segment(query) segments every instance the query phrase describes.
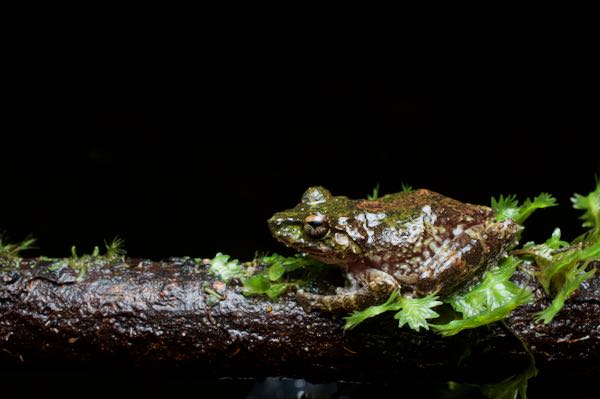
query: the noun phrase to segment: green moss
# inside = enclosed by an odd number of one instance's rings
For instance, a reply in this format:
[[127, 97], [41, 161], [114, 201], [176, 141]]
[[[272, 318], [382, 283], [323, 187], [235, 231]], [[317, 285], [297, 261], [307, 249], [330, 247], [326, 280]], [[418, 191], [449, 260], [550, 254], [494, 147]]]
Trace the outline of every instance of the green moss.
[[378, 183], [374, 188], [371, 195], [367, 195], [367, 199], [370, 200], [375, 200], [379, 198], [379, 189], [380, 185]]
[[446, 336], [454, 335], [466, 329], [475, 328], [501, 320], [509, 316], [514, 309], [531, 301], [531, 292], [518, 286], [510, 281], [511, 277], [520, 261], [514, 257], [508, 257], [497, 268], [487, 271], [481, 282], [464, 292], [458, 292], [443, 300], [444, 302], [450, 304], [456, 312], [460, 313], [462, 317], [441, 325], [432, 325], [433, 329], [440, 334]]
[[21, 259], [20, 256], [21, 252], [34, 248], [35, 239], [30, 237], [25, 238], [23, 241], [15, 243], [11, 243], [6, 240], [3, 236], [0, 236], [0, 271], [11, 270], [19, 267]]
[[71, 248], [71, 256], [72, 257], [60, 260], [48, 267], [48, 270], [55, 271], [67, 266], [77, 272], [77, 281], [83, 280], [88, 271], [92, 268], [97, 268], [120, 262], [124, 262], [124, 258], [126, 253], [123, 247], [124, 241], [118, 237], [108, 244], [105, 240], [105, 253], [101, 255], [99, 246], [95, 246], [91, 254], [86, 254], [79, 256], [75, 244]]
[[[251, 296], [265, 294], [272, 300], [284, 294], [291, 288], [297, 288], [306, 284], [315, 279], [315, 274], [318, 274], [320, 269], [329, 268], [320, 262], [301, 254], [290, 257], [286, 257], [278, 254], [272, 254], [272, 255], [260, 257], [254, 260], [254, 264], [261, 265], [265, 268], [256, 274], [243, 280], [243, 291], [244, 295]], [[304, 271], [293, 276], [291, 274], [297, 271]]]
[[222, 281], [227, 282], [235, 278], [241, 278], [249, 276], [246, 271], [239, 261], [235, 259], [230, 259], [230, 256], [221, 253], [217, 253], [215, 257], [210, 262], [209, 272], [217, 278]]
[[36, 239], [29, 237], [20, 242], [16, 243], [12, 243], [6, 242], [6, 239], [0, 235], [0, 257], [13, 257], [11, 258], [19, 257], [21, 252], [34, 248], [33, 244], [35, 243]]
[[596, 235], [600, 235], [600, 179], [597, 180], [595, 189], [586, 196], [579, 194], [575, 194], [571, 199], [574, 208], [578, 210], [583, 210], [584, 212], [579, 218], [584, 221], [582, 227], [591, 229], [591, 234]]
[[330, 267], [304, 255], [300, 254], [290, 257], [274, 254], [266, 256], [257, 256], [253, 261], [242, 263], [235, 259], [231, 259], [229, 255], [219, 253], [210, 261], [209, 272], [219, 280], [227, 283], [234, 279], [239, 280], [242, 284], [242, 293], [247, 296], [265, 295], [270, 299], [275, 299], [286, 293], [292, 288], [298, 288], [316, 279], [318, 274]]
[[584, 221], [583, 226], [590, 229], [570, 243], [561, 240], [560, 228], [555, 229], [551, 236], [545, 243], [537, 244], [531, 242], [524, 245], [522, 249], [514, 251], [521, 258], [530, 262], [536, 268], [534, 274], [544, 289], [547, 295], [553, 296], [550, 306], [538, 313], [535, 321], [549, 323], [563, 307], [565, 302], [581, 285], [585, 281], [593, 277], [598, 269], [594, 262], [600, 261], [600, 182], [597, 182], [594, 191], [586, 195], [575, 194], [571, 200], [575, 209], [585, 211], [580, 218]]
[[515, 195], [509, 195], [505, 197], [501, 195], [497, 201], [494, 197], [491, 200], [491, 205], [498, 221], [502, 221], [506, 219], [511, 219], [520, 224], [522, 224], [535, 210], [555, 206], [557, 205], [556, 199], [548, 193], [542, 193], [531, 201], [528, 197], [521, 206]]

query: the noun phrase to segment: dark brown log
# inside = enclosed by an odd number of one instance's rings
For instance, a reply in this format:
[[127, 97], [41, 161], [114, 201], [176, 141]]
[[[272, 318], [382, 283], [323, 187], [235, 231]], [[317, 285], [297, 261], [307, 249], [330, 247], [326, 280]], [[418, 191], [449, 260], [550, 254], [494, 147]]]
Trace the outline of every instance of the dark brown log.
[[97, 364], [192, 367], [206, 375], [255, 377], [268, 375], [309, 378], [315, 380], [380, 380], [412, 375], [429, 378], [494, 381], [527, 365], [528, 357], [516, 335], [531, 347], [541, 370], [566, 370], [570, 373], [598, 374], [600, 361], [600, 276], [585, 283], [550, 325], [532, 323], [533, 315], [549, 302], [543, 292], [533, 279], [521, 273], [515, 278], [521, 285], [528, 285], [535, 291], [535, 302], [519, 309], [506, 321], [445, 338], [430, 332], [415, 332], [407, 328], [399, 329], [391, 314], [370, 319], [351, 331], [343, 331], [344, 320], [316, 312], [307, 313], [297, 304], [292, 293], [272, 303], [264, 298], [249, 298], [242, 296], [238, 285], [228, 284], [223, 299], [212, 305], [205, 288], [216, 280], [207, 273], [207, 267], [186, 259], [172, 259], [162, 262], [127, 259], [127, 263], [90, 269], [81, 281], [77, 281], [77, 273], [68, 267], [53, 271], [43, 262], [25, 259], [17, 269], [0, 271], [0, 356], [4, 361], [28, 364]]

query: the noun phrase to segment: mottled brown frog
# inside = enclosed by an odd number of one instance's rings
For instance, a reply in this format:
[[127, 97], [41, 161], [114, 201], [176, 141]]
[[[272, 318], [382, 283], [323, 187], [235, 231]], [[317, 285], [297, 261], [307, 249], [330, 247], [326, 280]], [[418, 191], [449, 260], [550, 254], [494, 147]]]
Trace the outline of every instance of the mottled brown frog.
[[500, 222], [496, 221], [492, 210], [488, 207], [464, 203], [425, 189], [386, 195], [376, 200], [355, 200], [342, 196], [332, 196], [329, 191], [321, 187], [311, 187], [304, 194], [300, 204], [291, 209], [277, 213], [268, 221], [273, 236], [286, 245], [328, 264], [339, 265], [347, 274], [350, 287], [340, 288], [335, 295], [322, 295], [299, 290], [296, 299], [307, 310], [316, 309], [329, 312], [347, 312], [383, 302], [396, 288], [404, 295], [418, 297], [432, 293], [449, 294], [474, 279], [505, 256], [507, 248], [514, 245], [521, 227], [510, 219]]

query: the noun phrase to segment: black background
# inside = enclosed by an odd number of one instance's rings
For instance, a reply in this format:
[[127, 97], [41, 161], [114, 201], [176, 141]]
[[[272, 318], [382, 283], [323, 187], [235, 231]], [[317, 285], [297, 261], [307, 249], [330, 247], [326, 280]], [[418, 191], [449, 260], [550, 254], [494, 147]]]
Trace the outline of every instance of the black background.
[[339, 196], [364, 197], [378, 183], [382, 193], [398, 192], [403, 182], [416, 187], [425, 187], [467, 202], [489, 204], [490, 197], [513, 192], [523, 199], [546, 191], [556, 195], [561, 207], [541, 211], [530, 219], [525, 239], [544, 239], [555, 226], [562, 226], [568, 239], [580, 233], [577, 213], [571, 209], [569, 199], [574, 192], [589, 193], [600, 168], [596, 99], [587, 97], [579, 84], [546, 84], [546, 79], [522, 76], [497, 76], [481, 82], [476, 76], [467, 84], [434, 90], [406, 72], [404, 79], [346, 79], [258, 70], [241, 76], [223, 70], [192, 81], [180, 80], [158, 84], [128, 75], [87, 77], [81, 85], [46, 85], [45, 80], [24, 87], [6, 109], [1, 161], [0, 227], [15, 241], [30, 233], [38, 239], [36, 255], [67, 256], [72, 244], [82, 252], [117, 235], [124, 238], [130, 256], [158, 259], [183, 255], [212, 257], [218, 250], [246, 260], [257, 251], [285, 251], [270, 236], [265, 221], [276, 211], [295, 205], [308, 185], [323, 185]]

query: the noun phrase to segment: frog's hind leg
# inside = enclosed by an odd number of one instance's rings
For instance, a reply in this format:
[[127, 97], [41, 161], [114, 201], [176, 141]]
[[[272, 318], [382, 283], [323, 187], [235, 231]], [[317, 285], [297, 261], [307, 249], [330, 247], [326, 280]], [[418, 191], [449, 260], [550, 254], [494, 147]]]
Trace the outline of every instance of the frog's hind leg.
[[334, 295], [324, 295], [309, 293], [302, 290], [297, 291], [296, 300], [308, 313], [312, 310], [318, 310], [330, 313], [347, 312], [363, 309], [369, 306], [379, 304], [385, 302], [393, 291], [399, 288], [397, 283], [392, 276], [382, 271], [375, 269], [368, 269], [358, 277], [359, 284], [358, 288], [338, 293]]

